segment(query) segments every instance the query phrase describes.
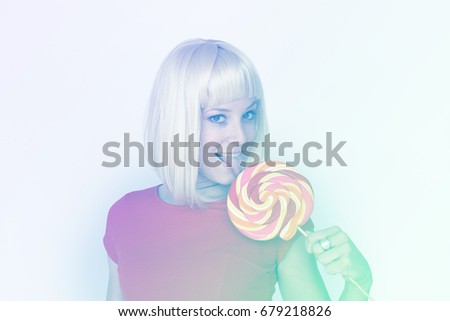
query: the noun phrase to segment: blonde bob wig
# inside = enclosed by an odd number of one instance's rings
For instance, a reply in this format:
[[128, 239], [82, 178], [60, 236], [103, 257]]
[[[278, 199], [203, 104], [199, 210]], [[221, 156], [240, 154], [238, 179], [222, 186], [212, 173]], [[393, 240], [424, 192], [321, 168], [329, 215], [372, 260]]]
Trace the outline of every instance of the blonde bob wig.
[[[153, 159], [157, 162], [163, 162], [163, 151], [166, 147], [167, 166], [155, 167], [158, 175], [172, 195], [176, 204], [203, 207], [208, 200], [203, 198], [196, 190], [198, 167], [189, 164], [187, 148], [179, 148], [179, 158], [186, 166], [176, 166], [174, 159], [174, 152], [170, 144], [174, 140], [174, 136], [179, 134], [179, 142], [188, 142], [189, 135], [193, 134], [195, 143], [200, 141], [201, 119], [202, 108], [228, 103], [241, 98], [253, 98], [258, 100], [257, 133], [256, 141], [259, 147], [254, 150], [262, 158], [261, 142], [268, 130], [264, 107], [263, 91], [260, 79], [253, 64], [245, 55], [232, 45], [221, 41], [213, 40], [194, 39], [182, 43], [175, 48], [163, 62], [156, 77], [150, 99], [145, 133], [147, 144], [152, 141], [153, 147]], [[198, 158], [199, 148], [195, 148], [195, 153]]]

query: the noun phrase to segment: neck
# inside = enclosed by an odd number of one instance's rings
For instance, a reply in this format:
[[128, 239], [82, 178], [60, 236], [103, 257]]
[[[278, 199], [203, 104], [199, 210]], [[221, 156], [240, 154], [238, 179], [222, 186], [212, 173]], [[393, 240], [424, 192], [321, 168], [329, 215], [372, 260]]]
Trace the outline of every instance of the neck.
[[201, 176], [198, 176], [196, 187], [197, 191], [204, 197], [212, 201], [215, 201], [224, 199], [227, 197], [230, 186], [231, 185], [224, 185], [214, 182], [211, 181]]
[[[226, 199], [230, 185], [222, 185], [203, 178], [199, 178], [196, 184], [196, 188], [200, 194], [210, 202]], [[158, 191], [158, 196], [159, 194], [160, 199], [169, 204], [175, 205], [182, 206], [182, 204], [176, 204], [173, 199], [171, 194], [164, 184], [163, 184]]]

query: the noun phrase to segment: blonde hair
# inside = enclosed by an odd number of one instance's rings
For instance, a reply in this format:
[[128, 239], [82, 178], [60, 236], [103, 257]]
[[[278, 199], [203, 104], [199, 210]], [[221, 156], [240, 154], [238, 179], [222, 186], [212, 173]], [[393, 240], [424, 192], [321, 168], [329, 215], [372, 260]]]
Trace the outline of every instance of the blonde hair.
[[[255, 151], [262, 157], [261, 141], [268, 130], [264, 107], [263, 91], [260, 79], [252, 62], [241, 52], [230, 44], [216, 40], [193, 39], [182, 43], [175, 48], [163, 62], [157, 74], [151, 95], [145, 132], [147, 142], [153, 142], [153, 157], [156, 162], [161, 162], [163, 158], [163, 142], [168, 142], [167, 155], [168, 166], [155, 168], [158, 175], [171, 193], [174, 200], [177, 204], [187, 204], [192, 207], [197, 206], [203, 206], [205, 201], [196, 189], [198, 167], [193, 166], [188, 162], [188, 151], [184, 148], [179, 149], [179, 159], [185, 163], [185, 167], [177, 166], [174, 161], [174, 153], [169, 144], [177, 133], [181, 142], [187, 142], [189, 135], [193, 134], [195, 143], [200, 141], [201, 119], [201, 109], [207, 106], [214, 106], [227, 103], [242, 98], [256, 98], [259, 102], [257, 121], [257, 136], [255, 140], [259, 147]], [[198, 157], [199, 148], [195, 149]]]

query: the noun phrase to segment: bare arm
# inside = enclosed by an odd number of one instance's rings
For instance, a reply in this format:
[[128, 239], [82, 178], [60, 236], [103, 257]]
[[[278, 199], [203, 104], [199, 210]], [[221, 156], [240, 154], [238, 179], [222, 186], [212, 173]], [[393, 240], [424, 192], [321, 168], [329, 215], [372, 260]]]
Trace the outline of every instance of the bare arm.
[[284, 300], [311, 300], [313, 301], [330, 300], [328, 293], [318, 269], [315, 257], [307, 252], [305, 246], [305, 239], [303, 235], [299, 235], [299, 236], [290, 247], [284, 258], [277, 268], [277, 276], [281, 294]]
[[118, 270], [118, 265], [109, 257], [108, 256], [109, 275], [109, 279], [107, 293], [107, 298], [105, 298], [109, 301], [117, 301], [124, 300], [124, 299], [120, 286]]
[[[300, 235], [294, 242], [289, 249], [284, 260], [278, 265], [278, 280], [282, 297], [286, 300], [330, 300], [329, 296], [317, 266], [316, 260], [324, 266], [325, 272], [332, 275], [337, 274], [341, 274], [345, 280], [345, 286], [340, 296], [339, 300], [366, 300], [370, 298], [363, 292], [369, 293], [372, 283], [372, 276], [370, 268], [367, 262], [348, 236], [337, 227], [334, 227], [316, 232], [309, 232], [306, 241], [304, 236]], [[329, 250], [323, 250], [319, 243], [324, 238], [328, 239], [331, 245]], [[357, 288], [349, 279], [356, 281], [363, 291]]]

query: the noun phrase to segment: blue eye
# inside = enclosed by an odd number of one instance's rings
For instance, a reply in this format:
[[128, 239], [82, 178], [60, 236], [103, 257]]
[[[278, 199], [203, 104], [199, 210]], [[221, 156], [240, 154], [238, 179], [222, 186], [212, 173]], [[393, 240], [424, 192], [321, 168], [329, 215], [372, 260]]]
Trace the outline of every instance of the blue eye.
[[208, 119], [214, 123], [222, 123], [225, 121], [222, 119], [226, 118], [222, 115], [214, 115], [208, 118]]
[[252, 120], [256, 117], [256, 113], [254, 111], [250, 111], [246, 113], [243, 116], [244, 119], [248, 120]]

